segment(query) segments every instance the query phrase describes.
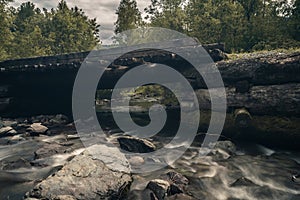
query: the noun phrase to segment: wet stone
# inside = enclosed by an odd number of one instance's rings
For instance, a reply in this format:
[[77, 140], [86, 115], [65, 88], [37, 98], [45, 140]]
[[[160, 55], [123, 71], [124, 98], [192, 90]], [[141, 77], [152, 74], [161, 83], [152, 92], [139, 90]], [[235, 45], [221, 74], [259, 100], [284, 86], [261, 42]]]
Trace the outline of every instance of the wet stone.
[[170, 188], [170, 183], [167, 181], [159, 179], [155, 179], [151, 181], [150, 181], [147, 186], [146, 188], [152, 190], [157, 198], [159, 199], [157, 200], [162, 200], [166, 197], [169, 192]]
[[219, 141], [217, 142], [212, 144], [213, 148], [216, 149], [220, 149], [226, 152], [231, 155], [235, 154], [236, 150], [236, 148], [235, 144], [234, 144], [230, 141]]
[[118, 137], [117, 139], [120, 145], [121, 149], [134, 153], [147, 153], [155, 151], [156, 147], [154, 144], [149, 141], [145, 139], [141, 139], [133, 137], [127, 136], [121, 136], [123, 137]]
[[28, 132], [29, 131], [34, 134], [43, 134], [47, 132], [48, 130], [49, 129], [45, 126], [44, 126], [40, 123], [34, 123], [28, 128]]
[[61, 145], [56, 143], [46, 143], [45, 145], [36, 151], [34, 152], [35, 158], [36, 159], [38, 159], [52, 156], [53, 155], [67, 153], [67, 147]]
[[28, 192], [27, 197], [30, 197], [42, 199], [54, 199], [58, 197], [66, 197], [76, 199], [84, 199], [88, 200], [97, 199], [121, 199], [125, 197], [132, 181], [130, 174], [129, 175], [130, 170], [128, 162], [125, 156], [121, 152], [117, 152], [117, 148], [108, 147], [104, 145], [96, 145], [90, 147], [82, 153], [74, 158], [60, 170], [40, 183], [32, 190]]
[[237, 180], [229, 186], [234, 187], [247, 186], [245, 187], [258, 186], [250, 180], [244, 177], [242, 177], [238, 179]]
[[17, 134], [17, 132], [11, 127], [4, 127], [0, 129], [0, 137], [12, 136]]
[[19, 124], [18, 123], [17, 121], [5, 120], [2, 122], [4, 126], [15, 127]]
[[144, 164], [144, 162], [145, 162], [143, 157], [138, 156], [134, 156], [130, 158], [129, 161], [130, 164], [135, 166], [139, 166]]

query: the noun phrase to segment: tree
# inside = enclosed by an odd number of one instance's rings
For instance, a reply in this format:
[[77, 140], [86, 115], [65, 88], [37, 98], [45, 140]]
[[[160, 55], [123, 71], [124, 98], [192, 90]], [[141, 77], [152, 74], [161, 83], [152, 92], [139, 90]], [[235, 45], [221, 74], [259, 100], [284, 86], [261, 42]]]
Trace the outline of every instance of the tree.
[[148, 8], [144, 9], [147, 14], [147, 15], [144, 20], [149, 20], [151, 21], [149, 25], [155, 27], [159, 27], [166, 28], [177, 31], [183, 33], [185, 33], [187, 27], [186, 24], [186, 14], [184, 11], [184, 2], [186, 1], [180, 0], [151, 0], [151, 4]]
[[82, 10], [76, 7], [70, 9], [67, 5], [66, 1], [61, 0], [58, 5], [57, 10], [52, 10], [51, 19], [49, 19], [49, 29], [48, 35], [50, 43], [51, 48], [54, 54], [59, 54], [72, 52], [76, 52], [87, 51], [92, 49], [100, 42], [98, 33], [100, 25], [96, 24], [96, 19], [89, 19]]
[[27, 3], [22, 3], [18, 9], [17, 10], [16, 16], [14, 21], [15, 27], [16, 25], [16, 30], [23, 32], [25, 28], [24, 22], [25, 23], [26, 23], [25, 21], [29, 18], [35, 15], [39, 10], [40, 9], [36, 9], [34, 4], [30, 2], [25, 2]]
[[221, 25], [221, 21], [216, 14], [217, 6], [217, 2], [215, 2], [211, 0], [191, 0], [187, 6], [186, 10], [188, 22], [187, 28], [188, 27], [187, 32], [190, 36], [198, 38], [198, 39], [202, 44], [218, 42], [222, 37]]
[[292, 14], [289, 26], [290, 26], [290, 31], [292, 38], [298, 41], [300, 41], [300, 0], [296, 0], [294, 4], [294, 9], [292, 10]]
[[142, 24], [142, 20], [141, 13], [137, 7], [137, 4], [135, 0], [121, 0], [121, 1], [117, 10], [116, 13], [118, 16], [117, 20], [115, 23], [115, 33], [120, 33], [124, 31], [134, 29], [140, 27]]
[[0, 0], [0, 60], [4, 60], [5, 59], [10, 58], [10, 51], [11, 51], [10, 47], [14, 37], [11, 31], [13, 25], [12, 24], [12, 16], [8, 9], [7, 8], [7, 4], [12, 1], [4, 0]]

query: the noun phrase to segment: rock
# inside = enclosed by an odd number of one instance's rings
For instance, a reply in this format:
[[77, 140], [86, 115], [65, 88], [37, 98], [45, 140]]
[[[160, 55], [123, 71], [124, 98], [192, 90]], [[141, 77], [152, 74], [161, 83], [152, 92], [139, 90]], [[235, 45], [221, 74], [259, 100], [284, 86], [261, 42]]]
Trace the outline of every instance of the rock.
[[17, 134], [17, 132], [11, 127], [4, 127], [0, 129], [0, 137], [12, 136]]
[[2, 170], [14, 170], [22, 168], [30, 168], [31, 166], [30, 162], [24, 158], [20, 157], [19, 158], [13, 161], [5, 162], [2, 163], [3, 167], [2, 166]]
[[297, 174], [292, 176], [292, 181], [296, 183], [299, 183], [300, 174]]
[[68, 121], [68, 117], [64, 115], [60, 114], [57, 115], [53, 118], [49, 120], [50, 123], [55, 124], [66, 124]]
[[215, 149], [220, 149], [231, 155], [235, 154], [236, 150], [236, 146], [230, 141], [219, 141], [217, 142], [216, 142], [210, 145], [212, 147]]
[[145, 161], [143, 160], [145, 159], [139, 156], [134, 156], [129, 159], [129, 163], [132, 165], [137, 166], [143, 165]]
[[219, 49], [212, 49], [214, 50], [210, 50], [209, 53], [214, 62], [223, 61], [221, 60], [227, 59], [227, 57], [225, 53]]
[[121, 136], [123, 137], [118, 137], [117, 139], [120, 145], [121, 149], [134, 153], [147, 153], [155, 151], [156, 147], [154, 144], [149, 141], [145, 139], [133, 138], [135, 137], [127, 136]]
[[242, 177], [238, 179], [237, 180], [229, 186], [234, 187], [236, 187], [245, 186], [247, 187], [258, 186], [250, 180], [244, 177]]
[[179, 193], [184, 193], [185, 189], [189, 182], [187, 178], [181, 174], [173, 171], [166, 173], [166, 179], [169, 181], [170, 185], [170, 189], [168, 194], [170, 195], [181, 194]]
[[178, 194], [165, 198], [167, 200], [196, 200], [196, 198], [189, 196], [185, 194]]
[[48, 130], [49, 129], [45, 126], [41, 125], [41, 123], [34, 123], [27, 129], [33, 133], [38, 134], [43, 134], [47, 132]]
[[11, 137], [8, 142], [10, 144], [14, 144], [21, 141], [23, 141], [27, 140], [20, 135], [16, 135], [12, 137]]
[[125, 156], [116, 148], [103, 145], [95, 145], [88, 148], [82, 153], [74, 158], [55, 174], [49, 177], [37, 185], [33, 190], [28, 193], [28, 197], [43, 199], [53, 199], [62, 196], [75, 199], [84, 199], [88, 200], [95, 199], [121, 199], [125, 196], [132, 181], [130, 174], [129, 164]]
[[229, 154], [225, 151], [221, 149], [212, 149], [207, 155], [213, 158], [211, 159], [214, 161], [220, 161], [225, 160], [230, 158], [230, 154]]
[[4, 126], [15, 127], [19, 124], [18, 123], [17, 121], [5, 120], [3, 121], [2, 122]]
[[155, 179], [151, 181], [150, 181], [147, 186], [146, 188], [152, 190], [157, 198], [159, 199], [157, 200], [162, 200], [166, 197], [169, 192], [170, 188], [170, 183], [167, 181], [159, 179]]
[[173, 183], [181, 185], [188, 185], [189, 181], [186, 177], [179, 173], [172, 171], [167, 173], [168, 180], [169, 180]]
[[27, 124], [19, 124], [15, 127], [14, 128], [18, 133], [19, 134], [25, 134], [26, 133], [28, 128], [31, 126]]
[[170, 187], [170, 189], [168, 195], [171, 196], [177, 194], [185, 193], [184, 192], [183, 186], [182, 188], [180, 185], [175, 184], [171, 184]]
[[55, 197], [54, 200], [76, 200], [73, 196], [67, 195], [59, 195]]
[[73, 140], [78, 139], [81, 137], [78, 135], [67, 135], [66, 138], [68, 140]]
[[46, 144], [36, 151], [34, 152], [35, 156], [35, 159], [37, 159], [49, 157], [53, 155], [67, 153], [67, 147], [64, 146], [56, 143], [46, 143]]

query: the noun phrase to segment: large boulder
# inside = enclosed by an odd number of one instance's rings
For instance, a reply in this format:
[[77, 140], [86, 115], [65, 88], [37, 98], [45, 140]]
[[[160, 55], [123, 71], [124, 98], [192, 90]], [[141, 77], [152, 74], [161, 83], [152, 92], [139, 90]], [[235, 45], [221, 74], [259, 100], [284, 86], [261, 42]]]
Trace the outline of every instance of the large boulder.
[[62, 199], [59, 197], [68, 197], [68, 199], [83, 199], [87, 200], [92, 199], [122, 199], [126, 194], [132, 181], [129, 164], [126, 158], [117, 148], [104, 145], [95, 145], [90, 147], [81, 154], [77, 156], [68, 163], [58, 172], [40, 183], [31, 191], [26, 196], [28, 197], [42, 199]]

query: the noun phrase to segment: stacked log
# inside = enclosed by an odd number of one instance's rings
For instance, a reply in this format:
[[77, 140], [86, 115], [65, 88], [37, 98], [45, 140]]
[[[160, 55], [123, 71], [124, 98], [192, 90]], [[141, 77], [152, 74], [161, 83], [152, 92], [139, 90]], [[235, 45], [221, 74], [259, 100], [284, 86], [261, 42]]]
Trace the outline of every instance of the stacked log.
[[[269, 134], [276, 133], [278, 141], [283, 136], [282, 142], [293, 134], [293, 141], [300, 141], [300, 53], [274, 53], [250, 55], [234, 60], [225, 60], [217, 62], [216, 66], [223, 79], [227, 95], [227, 116], [224, 133], [230, 135], [242, 132], [253, 139], [252, 132], [265, 133], [258, 136], [259, 140]], [[89, 52], [57, 56], [41, 57], [0, 62], [0, 116], [17, 117], [28, 115], [65, 113], [69, 116], [72, 112], [72, 94], [73, 86], [78, 70]], [[146, 63], [159, 63], [169, 65], [184, 75], [194, 88], [198, 97], [201, 110], [209, 111], [211, 106], [210, 101], [209, 91], [201, 76], [190, 63], [174, 53], [162, 50], [146, 49], [130, 52], [117, 59], [112, 63], [100, 58], [93, 58], [101, 66], [107, 67], [100, 81], [99, 89], [113, 88], [118, 79], [133, 67]], [[200, 130], [205, 130], [209, 117], [204, 115], [204, 123], [200, 122]], [[209, 52], [213, 52], [214, 48], [206, 47]]]

